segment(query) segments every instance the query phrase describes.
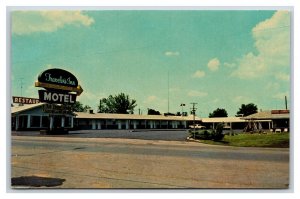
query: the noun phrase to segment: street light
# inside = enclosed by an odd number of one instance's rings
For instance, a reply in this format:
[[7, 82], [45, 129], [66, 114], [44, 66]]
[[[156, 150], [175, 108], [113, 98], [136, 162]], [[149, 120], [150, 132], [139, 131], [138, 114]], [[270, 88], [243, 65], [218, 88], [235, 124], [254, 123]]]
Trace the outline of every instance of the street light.
[[185, 106], [184, 102], [183, 104], [182, 102], [180, 105], [182, 108], [182, 115], [180, 116], [183, 116], [183, 106]]

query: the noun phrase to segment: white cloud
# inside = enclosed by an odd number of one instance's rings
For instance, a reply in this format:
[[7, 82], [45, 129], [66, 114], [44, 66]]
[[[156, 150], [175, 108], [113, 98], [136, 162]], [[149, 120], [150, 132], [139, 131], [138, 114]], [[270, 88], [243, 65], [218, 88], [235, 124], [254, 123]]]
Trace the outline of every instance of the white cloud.
[[268, 19], [257, 24], [252, 30], [252, 34], [255, 41], [254, 45], [257, 53], [250, 52], [245, 55], [240, 59], [237, 60], [238, 68], [231, 74], [242, 79], [256, 78], [262, 76], [266, 74], [276, 75], [278, 72], [287, 70], [286, 68], [290, 67], [290, 12], [286, 11], [277, 11], [272, 17]]
[[205, 76], [205, 72], [200, 70], [198, 70], [191, 76], [194, 78], [201, 78]]
[[167, 51], [163, 54], [165, 54], [165, 56], [169, 56], [170, 57], [174, 56], [178, 56], [181, 54], [177, 51]]
[[207, 67], [212, 71], [217, 71], [219, 69], [220, 63], [219, 59], [218, 58], [214, 58], [212, 59], [208, 62]]
[[54, 11], [14, 11], [12, 14], [12, 32], [20, 35], [24, 34], [28, 34], [36, 32], [53, 32], [60, 28], [64, 27], [66, 25], [73, 25], [78, 26], [82, 25], [85, 26], [89, 26], [94, 23], [94, 19], [84, 14], [80, 11], [61, 11], [58, 10]]
[[257, 77], [265, 73], [267, 69], [266, 66], [265, 61], [264, 63], [263, 57], [259, 56], [255, 56], [252, 52], [250, 52], [241, 59], [239, 59], [239, 68], [231, 74], [234, 76], [236, 76], [240, 78], [247, 78], [245, 79], [253, 78]]
[[236, 65], [236, 63], [229, 63], [225, 62], [224, 65], [226, 67], [230, 68], [234, 68]]
[[208, 95], [208, 93], [206, 92], [192, 90], [188, 92], [188, 96], [195, 97], [204, 97]]
[[275, 75], [276, 79], [284, 81], [289, 81], [290, 79], [290, 75], [280, 72]]

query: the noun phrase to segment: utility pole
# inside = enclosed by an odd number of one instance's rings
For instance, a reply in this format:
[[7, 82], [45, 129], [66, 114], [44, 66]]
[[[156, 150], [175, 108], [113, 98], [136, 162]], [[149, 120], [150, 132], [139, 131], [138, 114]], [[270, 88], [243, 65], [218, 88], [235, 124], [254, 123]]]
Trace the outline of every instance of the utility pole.
[[168, 113], [170, 113], [169, 110], [169, 69], [168, 72]]
[[193, 103], [195, 102], [191, 103], [192, 104], [192, 108], [191, 112], [193, 115], [193, 127], [194, 129], [193, 134], [194, 136], [193, 136], [195, 140], [195, 131], [196, 131], [195, 128], [195, 115], [197, 107], [196, 109], [195, 106], [197, 103]]
[[285, 96], [285, 105], [286, 111], [288, 109], [287, 106], [287, 96]]

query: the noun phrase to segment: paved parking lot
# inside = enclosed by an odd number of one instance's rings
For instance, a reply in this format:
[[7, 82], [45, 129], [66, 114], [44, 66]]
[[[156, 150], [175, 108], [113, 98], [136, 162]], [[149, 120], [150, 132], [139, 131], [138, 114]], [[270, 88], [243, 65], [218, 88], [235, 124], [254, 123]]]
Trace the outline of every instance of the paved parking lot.
[[208, 145], [193, 142], [177, 141], [144, 140], [136, 139], [58, 137], [40, 136], [12, 136], [11, 171], [12, 177], [17, 184], [24, 179], [32, 184], [40, 184], [42, 188], [70, 188], [277, 188], [284, 189], [289, 187], [289, 149], [261, 148], [231, 147]]

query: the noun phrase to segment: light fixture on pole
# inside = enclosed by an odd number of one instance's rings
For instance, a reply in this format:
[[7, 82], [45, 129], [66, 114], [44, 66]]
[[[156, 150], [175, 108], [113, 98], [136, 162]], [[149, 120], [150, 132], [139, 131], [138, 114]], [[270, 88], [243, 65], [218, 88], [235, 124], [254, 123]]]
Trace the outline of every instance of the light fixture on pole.
[[184, 102], [183, 104], [182, 102], [180, 105], [182, 109], [181, 116], [183, 116], [183, 106], [185, 106]]

